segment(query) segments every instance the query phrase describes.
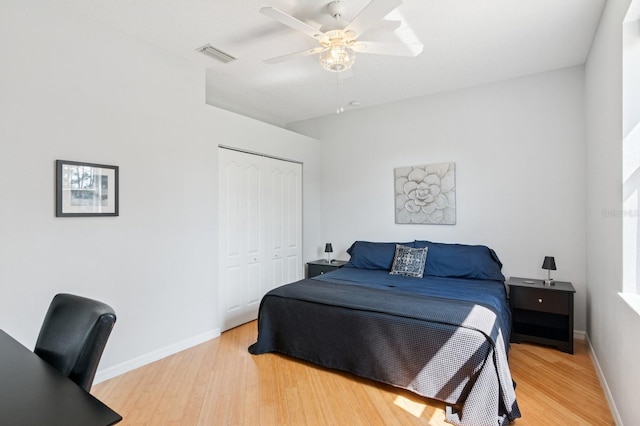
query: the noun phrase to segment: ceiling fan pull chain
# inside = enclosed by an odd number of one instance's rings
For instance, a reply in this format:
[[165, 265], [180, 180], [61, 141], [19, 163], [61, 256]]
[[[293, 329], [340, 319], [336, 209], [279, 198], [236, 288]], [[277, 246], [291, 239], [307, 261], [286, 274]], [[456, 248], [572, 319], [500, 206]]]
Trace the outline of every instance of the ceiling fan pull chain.
[[343, 85], [342, 80], [336, 73], [336, 94], [337, 102], [338, 106], [336, 110], [336, 114], [340, 114], [340, 113], [344, 112], [344, 103]]

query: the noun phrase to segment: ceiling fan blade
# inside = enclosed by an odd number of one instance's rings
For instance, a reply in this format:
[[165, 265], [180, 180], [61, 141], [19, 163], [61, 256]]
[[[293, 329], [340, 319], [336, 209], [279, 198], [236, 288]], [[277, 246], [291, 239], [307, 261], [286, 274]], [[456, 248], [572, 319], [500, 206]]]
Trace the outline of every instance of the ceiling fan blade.
[[381, 20], [393, 10], [402, 4], [402, 0], [372, 0], [354, 19], [344, 30], [347, 31], [353, 31], [358, 37]]
[[393, 20], [381, 20], [372, 27], [369, 30], [383, 31], [392, 32], [400, 28], [400, 27], [402, 23], [401, 21]]
[[377, 42], [358, 42], [351, 47], [358, 53], [376, 54], [415, 57], [421, 53], [423, 49], [423, 45], [418, 43], [412, 44]]
[[262, 7], [260, 12], [293, 29], [309, 36], [317, 40], [321, 40], [327, 37], [321, 32], [321, 31], [302, 21], [274, 7]]
[[275, 64], [290, 60], [299, 58], [315, 54], [319, 54], [323, 49], [322, 47], [318, 47], [310, 49], [304, 51], [298, 52], [293, 53], [273, 58], [262, 61], [268, 64]]

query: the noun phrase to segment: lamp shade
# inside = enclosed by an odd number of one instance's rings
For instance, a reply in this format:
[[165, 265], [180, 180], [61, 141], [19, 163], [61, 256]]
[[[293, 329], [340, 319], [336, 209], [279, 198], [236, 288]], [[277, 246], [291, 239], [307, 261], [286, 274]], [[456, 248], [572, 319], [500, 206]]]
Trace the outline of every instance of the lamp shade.
[[554, 257], [550, 256], [545, 256], [542, 267], [542, 269], [551, 270], [556, 270], [556, 266]]
[[330, 243], [326, 243], [324, 251], [326, 253], [332, 253], [333, 251], [332, 244]]

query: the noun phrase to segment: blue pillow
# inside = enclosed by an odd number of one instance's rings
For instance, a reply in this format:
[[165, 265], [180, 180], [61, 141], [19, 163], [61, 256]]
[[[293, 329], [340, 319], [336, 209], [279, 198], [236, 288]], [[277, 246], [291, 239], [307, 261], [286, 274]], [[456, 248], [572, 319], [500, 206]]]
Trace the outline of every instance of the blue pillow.
[[364, 269], [385, 270], [390, 271], [395, 254], [396, 243], [410, 247], [415, 247], [413, 242], [404, 243], [356, 241], [346, 252], [352, 257], [344, 267], [351, 267]]
[[422, 278], [424, 271], [428, 248], [414, 248], [401, 245], [396, 245], [395, 255], [390, 273], [393, 275], [401, 275], [411, 277]]
[[426, 241], [421, 241], [415, 240], [415, 247], [428, 247], [429, 250], [425, 268], [424, 274], [433, 276], [478, 279], [504, 281], [505, 277], [501, 272], [502, 264], [494, 251], [486, 246], [478, 245], [472, 245], [437, 243]]

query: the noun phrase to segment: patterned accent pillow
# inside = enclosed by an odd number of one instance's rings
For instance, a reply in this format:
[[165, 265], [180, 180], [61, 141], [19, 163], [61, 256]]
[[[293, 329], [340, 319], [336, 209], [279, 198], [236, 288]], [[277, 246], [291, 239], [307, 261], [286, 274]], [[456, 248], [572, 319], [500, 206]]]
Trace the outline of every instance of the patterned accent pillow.
[[414, 248], [401, 245], [396, 245], [395, 254], [390, 274], [407, 276], [421, 278], [423, 277], [425, 265], [427, 257], [427, 247], [421, 248]]

